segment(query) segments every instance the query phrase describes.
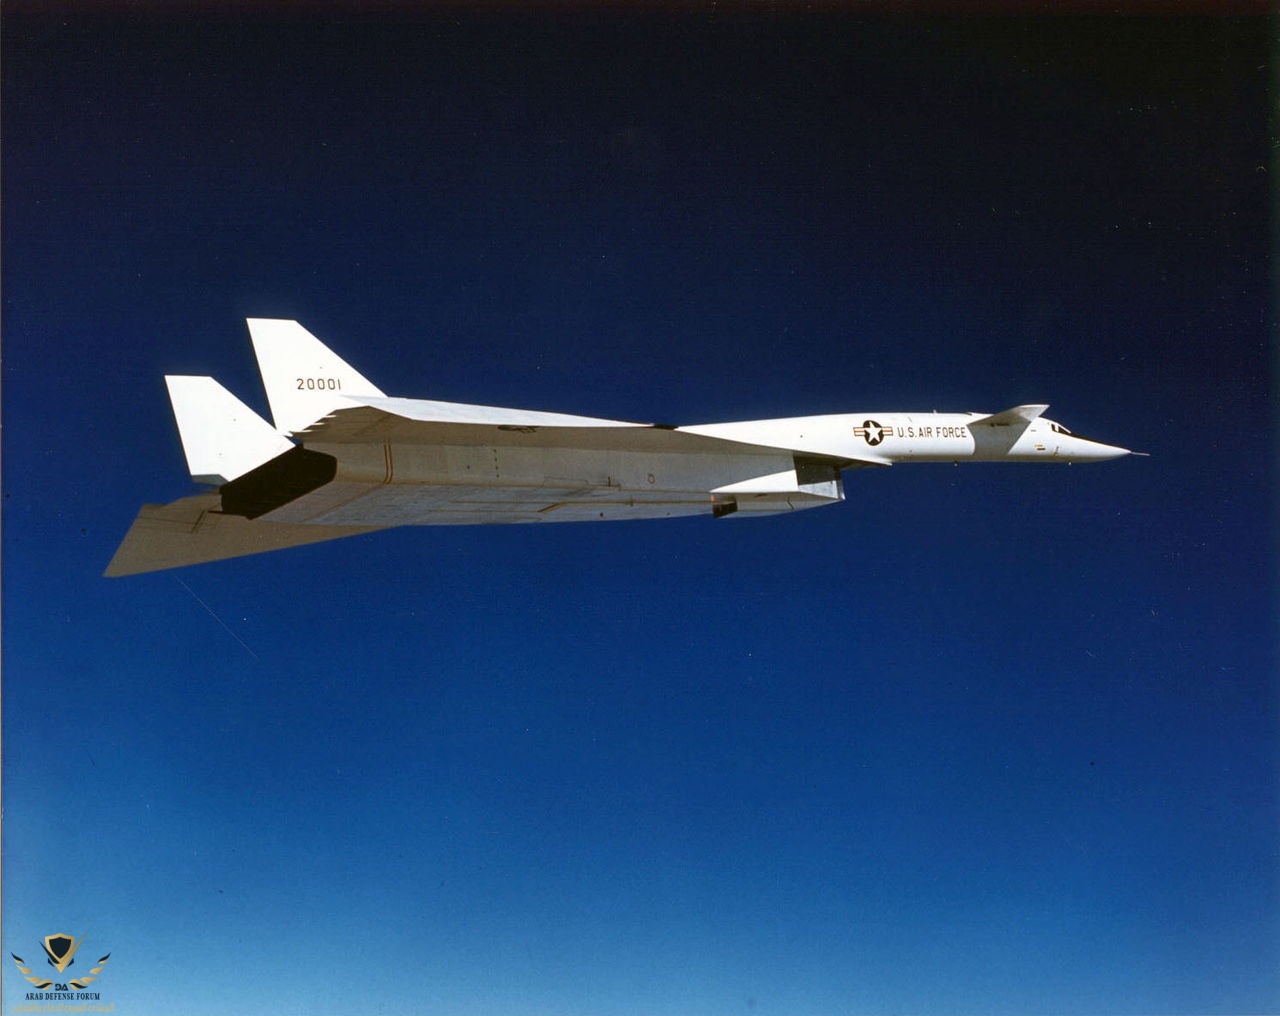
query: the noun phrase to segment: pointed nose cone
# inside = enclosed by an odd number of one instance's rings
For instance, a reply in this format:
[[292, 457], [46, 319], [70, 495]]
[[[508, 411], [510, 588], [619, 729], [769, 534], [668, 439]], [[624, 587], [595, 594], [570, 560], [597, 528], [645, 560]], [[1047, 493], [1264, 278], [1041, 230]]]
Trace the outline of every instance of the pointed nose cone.
[[1132, 454], [1131, 450], [1119, 446], [1101, 445], [1097, 449], [1097, 458], [1104, 460], [1122, 457]]
[[1146, 453], [1137, 453], [1122, 447], [1110, 445], [1087, 438], [1077, 438], [1078, 444], [1072, 451], [1072, 458], [1081, 461], [1103, 461], [1136, 454], [1141, 455]]

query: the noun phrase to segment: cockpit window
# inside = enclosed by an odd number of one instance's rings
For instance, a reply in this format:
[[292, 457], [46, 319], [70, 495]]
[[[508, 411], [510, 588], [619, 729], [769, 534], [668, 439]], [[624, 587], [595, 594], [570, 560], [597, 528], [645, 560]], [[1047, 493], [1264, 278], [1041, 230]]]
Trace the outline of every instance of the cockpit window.
[[1054, 433], [1070, 435], [1071, 431], [1057, 423], [1051, 423], [1051, 428]]

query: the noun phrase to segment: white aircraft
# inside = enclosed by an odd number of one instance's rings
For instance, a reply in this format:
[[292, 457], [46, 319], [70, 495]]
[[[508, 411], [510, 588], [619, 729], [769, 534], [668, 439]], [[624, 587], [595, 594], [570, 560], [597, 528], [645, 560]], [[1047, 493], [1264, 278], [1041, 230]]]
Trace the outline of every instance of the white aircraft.
[[524, 523], [662, 518], [706, 514], [721, 518], [786, 512], [843, 501], [842, 471], [908, 462], [1000, 461], [1073, 463], [1116, 458], [1132, 452], [1073, 434], [1041, 415], [1046, 405], [1021, 405], [997, 414], [872, 412], [676, 427], [523, 410], [388, 397], [294, 320], [248, 319], [248, 324], [275, 424], [267, 423], [211, 377], [165, 377], [191, 476], [218, 489], [162, 505], [144, 505], [105, 572], [107, 576], [128, 575], [253, 554], [405, 525]]

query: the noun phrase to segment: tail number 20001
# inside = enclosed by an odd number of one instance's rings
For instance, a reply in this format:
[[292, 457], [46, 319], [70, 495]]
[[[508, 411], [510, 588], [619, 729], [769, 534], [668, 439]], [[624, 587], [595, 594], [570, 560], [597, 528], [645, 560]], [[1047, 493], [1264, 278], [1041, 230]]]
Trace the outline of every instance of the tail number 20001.
[[341, 380], [336, 378], [296, 378], [297, 391], [338, 391], [342, 389]]

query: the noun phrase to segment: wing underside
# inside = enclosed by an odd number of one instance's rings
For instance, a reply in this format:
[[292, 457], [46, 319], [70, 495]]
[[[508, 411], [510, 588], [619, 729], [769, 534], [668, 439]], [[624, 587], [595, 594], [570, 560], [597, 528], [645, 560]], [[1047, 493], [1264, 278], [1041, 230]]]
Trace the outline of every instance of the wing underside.
[[756, 514], [795, 510], [843, 499], [839, 470], [871, 463], [680, 431], [675, 428], [508, 410], [494, 417], [482, 406], [436, 411], [437, 404], [378, 398], [378, 405], [353, 403], [294, 435], [304, 443], [210, 493], [142, 508], [105, 574], [128, 575], [260, 553], [405, 525], [457, 525], [670, 518], [695, 514]]
[[131, 575], [277, 550], [377, 531], [382, 526], [321, 526], [275, 523], [256, 523], [242, 517], [221, 513], [221, 498], [217, 493], [187, 497], [164, 505], [144, 505], [104, 573], [108, 577]]

